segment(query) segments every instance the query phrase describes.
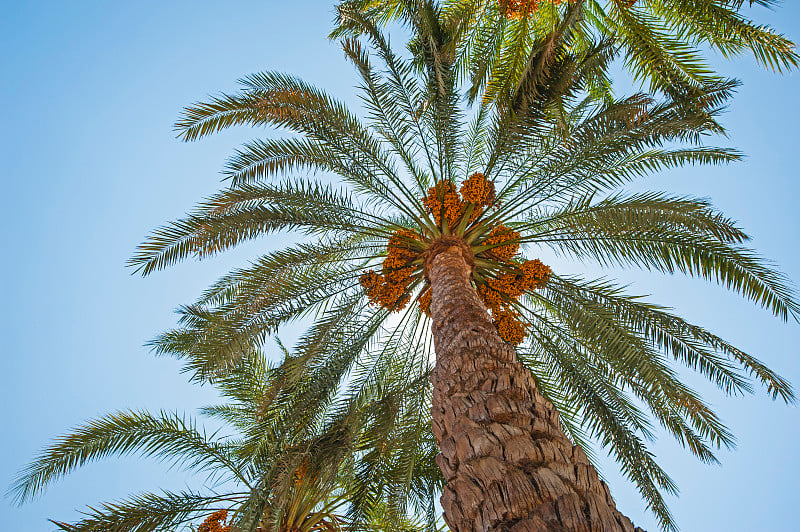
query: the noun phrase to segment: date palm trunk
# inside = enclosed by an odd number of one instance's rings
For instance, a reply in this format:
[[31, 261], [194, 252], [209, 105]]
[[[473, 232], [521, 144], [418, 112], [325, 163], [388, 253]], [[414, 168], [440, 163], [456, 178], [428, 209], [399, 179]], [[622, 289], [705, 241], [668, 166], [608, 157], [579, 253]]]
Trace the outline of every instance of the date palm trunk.
[[437, 462], [447, 482], [441, 500], [446, 522], [454, 532], [491, 531], [536, 532], [594, 532], [641, 531], [618, 511], [607, 487], [580, 448], [572, 444], [562, 431], [555, 407], [541, 395], [530, 372], [517, 361], [515, 350], [498, 336], [487, 311], [471, 285], [472, 255], [468, 247], [452, 239], [432, 248], [426, 264], [426, 274], [432, 286], [432, 326], [437, 362], [433, 374], [433, 430], [441, 451]]

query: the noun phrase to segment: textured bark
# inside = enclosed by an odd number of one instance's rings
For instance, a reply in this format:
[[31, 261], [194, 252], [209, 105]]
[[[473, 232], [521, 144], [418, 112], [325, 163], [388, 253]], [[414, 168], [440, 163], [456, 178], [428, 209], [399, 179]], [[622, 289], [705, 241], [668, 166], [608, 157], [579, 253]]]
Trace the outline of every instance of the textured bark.
[[515, 350], [498, 336], [488, 313], [471, 285], [471, 252], [464, 246], [450, 245], [431, 256], [425, 268], [433, 289], [431, 309], [437, 361], [433, 376], [433, 430], [441, 451], [436, 460], [447, 482], [441, 500], [447, 524], [455, 532], [490, 531], [535, 532], [628, 532], [641, 531], [617, 510], [607, 487], [580, 448], [572, 445], [561, 429], [556, 410], [538, 391], [531, 373], [517, 361]]

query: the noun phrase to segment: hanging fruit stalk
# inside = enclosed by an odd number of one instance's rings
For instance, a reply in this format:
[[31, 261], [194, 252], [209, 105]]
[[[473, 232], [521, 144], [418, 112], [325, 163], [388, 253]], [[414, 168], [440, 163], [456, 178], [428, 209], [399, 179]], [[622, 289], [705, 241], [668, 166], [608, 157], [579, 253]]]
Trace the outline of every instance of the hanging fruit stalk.
[[502, 339], [514, 345], [520, 344], [526, 336], [526, 327], [516, 309], [517, 302], [524, 293], [545, 286], [551, 274], [550, 268], [537, 259], [526, 260], [519, 256], [520, 234], [500, 222], [487, 222], [482, 219], [489, 208], [496, 204], [495, 184], [480, 173], [475, 173], [465, 180], [459, 190], [451, 181], [438, 181], [421, 200], [442, 235], [428, 239], [423, 233], [408, 229], [401, 229], [394, 232], [388, 242], [386, 256], [380, 271], [368, 270], [361, 275], [360, 282], [372, 304], [393, 311], [403, 310], [411, 299], [416, 285], [423, 283], [416, 298], [421, 312], [430, 313], [431, 291], [423, 270], [426, 256], [434, 244], [447, 238], [467, 247], [462, 235], [475, 233], [486, 235], [469, 245], [472, 256], [480, 260], [480, 266], [474, 267], [473, 280], [475, 290], [492, 317], [493, 323]]
[[226, 526], [227, 514], [227, 510], [220, 510], [213, 513], [204, 520], [198, 528], [196, 532], [231, 532], [231, 526]]
[[[573, 0], [498, 0], [499, 7], [502, 14], [509, 19], [519, 19], [527, 17], [539, 9], [539, 6], [544, 3], [558, 5], [567, 1], [575, 1]], [[632, 1], [626, 0], [623, 2], [633, 4], [635, 0]]]

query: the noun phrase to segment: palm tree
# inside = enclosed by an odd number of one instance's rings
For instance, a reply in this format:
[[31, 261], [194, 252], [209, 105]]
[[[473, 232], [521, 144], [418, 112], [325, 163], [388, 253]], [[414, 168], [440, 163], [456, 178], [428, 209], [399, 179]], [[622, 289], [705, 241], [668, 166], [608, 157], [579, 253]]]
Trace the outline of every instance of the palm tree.
[[201, 410], [204, 416], [233, 429], [225, 436], [221, 428], [209, 435], [195, 420], [175, 413], [117, 412], [88, 422], [54, 441], [22, 472], [11, 490], [19, 503], [41, 494], [49, 484], [79, 467], [107, 456], [136, 454], [156, 458], [206, 475], [208, 490], [144, 493], [88, 510], [78, 523], [53, 522], [61, 530], [73, 532], [117, 531], [122, 532], [193, 530], [200, 532], [256, 531], [261, 532], [327, 532], [384, 530], [409, 532], [436, 529], [431, 493], [441, 482], [433, 459], [436, 451], [431, 437], [426, 438], [428, 417], [402, 408], [386, 414], [385, 401], [403, 400], [410, 405], [421, 396], [426, 401], [426, 380], [416, 381], [399, 374], [400, 366], [373, 378], [373, 385], [333, 401], [313, 402], [310, 387], [295, 379], [290, 387], [284, 377], [294, 364], [287, 352], [283, 365], [270, 366], [259, 352], [244, 357], [242, 365], [214, 383], [226, 402]]
[[388, 365], [403, 363], [408, 373], [422, 378], [428, 370], [426, 355], [434, 348], [432, 428], [441, 453], [436, 460], [447, 482], [440, 502], [452, 530], [633, 530], [591, 465], [589, 439], [598, 439], [614, 456], [667, 530], [675, 527], [661, 492], [675, 493], [675, 485], [646, 446], [655, 420], [702, 461], [715, 462], [714, 448], [732, 446], [732, 436], [704, 400], [680, 381], [675, 365], [697, 371], [729, 395], [752, 391], [749, 375], [764, 385], [772, 396], [794, 401], [790, 385], [753, 357], [718, 336], [626, 291], [611, 281], [586, 279], [554, 270], [530, 256], [545, 247], [577, 260], [697, 276], [721, 284], [786, 320], [800, 311], [783, 277], [743, 245], [748, 235], [704, 200], [655, 192], [626, 194], [618, 189], [639, 176], [687, 164], [723, 164], [740, 158], [734, 150], [700, 146], [704, 136], [722, 131], [715, 119], [735, 84], [724, 81], [682, 102], [658, 101], [644, 94], [601, 102], [584, 91], [615, 55], [609, 41], [575, 51], [569, 27], [546, 62], [531, 70], [513, 99], [467, 112], [459, 107], [458, 57], [450, 53], [453, 35], [430, 3], [408, 18], [415, 36], [411, 61], [396, 55], [373, 22], [356, 11], [344, 12], [363, 39], [345, 39], [343, 49], [359, 73], [367, 123], [323, 91], [289, 75], [267, 72], [242, 78], [242, 90], [190, 106], [176, 127], [187, 142], [238, 124], [287, 128], [294, 136], [248, 142], [225, 167], [231, 185], [200, 204], [191, 214], [156, 230], [130, 262], [145, 275], [189, 257], [204, 258], [265, 234], [293, 231], [304, 239], [223, 276], [194, 303], [181, 309], [181, 327], [152, 341], [156, 352], [182, 357], [197, 380], [215, 379], [243, 363], [242, 355], [260, 349], [267, 337], [291, 320], [314, 315], [314, 325], [297, 341], [294, 378], [313, 383], [315, 397], [336, 397], [339, 385], [366, 386]]
[[[469, 95], [473, 99], [480, 96], [488, 100], [502, 100], [517, 91], [531, 66], [552, 51], [552, 40], [559, 38], [565, 23], [574, 23], [571, 47], [579, 53], [590, 49], [597, 40], [612, 39], [623, 55], [623, 65], [635, 81], [648, 85], [650, 92], [661, 92], [673, 98], [684, 99], [722, 81], [705, 60], [699, 48], [706, 47], [728, 59], [749, 52], [759, 63], [775, 71], [784, 72], [798, 66], [800, 59], [794, 43], [768, 26], [755, 23], [746, 17], [745, 10], [755, 5], [771, 9], [778, 4], [778, 0], [606, 0], [443, 0], [443, 23], [454, 35], [451, 52], [458, 56], [459, 76], [470, 79]], [[356, 10], [379, 24], [398, 19], [407, 21], [427, 0], [342, 0], [338, 5], [343, 11]], [[612, 80], [605, 71], [587, 80], [587, 89], [610, 98]], [[348, 15], [340, 16], [332, 36], [338, 37], [360, 31]]]

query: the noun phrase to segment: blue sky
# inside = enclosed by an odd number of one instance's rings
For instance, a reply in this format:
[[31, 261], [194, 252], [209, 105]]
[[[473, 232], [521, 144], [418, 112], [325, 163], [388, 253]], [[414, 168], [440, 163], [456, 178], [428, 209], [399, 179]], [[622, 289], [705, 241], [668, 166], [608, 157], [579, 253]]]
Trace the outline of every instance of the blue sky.
[[[5, 428], [0, 456], [0, 479], [7, 486], [21, 467], [52, 438], [88, 418], [123, 408], [190, 411], [215, 399], [211, 389], [189, 386], [176, 361], [152, 357], [142, 343], [175, 323], [172, 308], [190, 301], [220, 274], [269, 247], [282, 245], [279, 237], [245, 246], [239, 252], [203, 263], [187, 263], [144, 279], [131, 275], [123, 264], [150, 229], [185, 212], [193, 203], [219, 188], [219, 170], [238, 143], [262, 133], [237, 129], [191, 145], [177, 142], [171, 126], [183, 106], [218, 91], [234, 89], [237, 77], [270, 68], [295, 73], [356, 105], [353, 72], [336, 45], [325, 38], [331, 19], [331, 1], [215, 3], [211, 2], [25, 2], [6, 5], [0, 27], [3, 110], [0, 145], [5, 199], [2, 214], [2, 306], [0, 310], [5, 381], [0, 390]], [[800, 278], [800, 221], [797, 171], [800, 75], [780, 76], [762, 71], [749, 59], [717, 63], [721, 70], [745, 81], [725, 118], [731, 137], [721, 143], [742, 149], [749, 158], [733, 167], [675, 170], [649, 179], [636, 187], [709, 197], [754, 236], [754, 246], [797, 282]], [[701, 465], [665, 437], [653, 444], [661, 462], [681, 486], [681, 497], [669, 501], [682, 530], [784, 530], [797, 523], [800, 420], [798, 409], [770, 401], [763, 391], [744, 398], [726, 399], [693, 377], [686, 377], [716, 409], [739, 439], [735, 452], [720, 451], [722, 467]], [[759, 357], [800, 387], [800, 324], [784, 324], [740, 298], [701, 281], [621, 270], [612, 275], [631, 283], [631, 291], [648, 294]], [[17, 509], [4, 499], [4, 524], [11, 530], [50, 531], [46, 519], [75, 520], [79, 508], [145, 489], [178, 488], [197, 483], [188, 475], [155, 462], [131, 457], [91, 465], [55, 484], [41, 499]], [[617, 474], [614, 462], [603, 460], [602, 470], [621, 509], [645, 530], [658, 530], [633, 487]], [[757, 11], [758, 17], [800, 40], [800, 5], [789, 3], [776, 13]], [[554, 269], [602, 276], [598, 268], [553, 260]], [[283, 334], [290, 341], [296, 329]]]

